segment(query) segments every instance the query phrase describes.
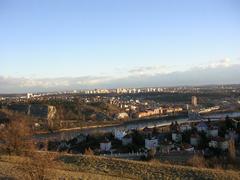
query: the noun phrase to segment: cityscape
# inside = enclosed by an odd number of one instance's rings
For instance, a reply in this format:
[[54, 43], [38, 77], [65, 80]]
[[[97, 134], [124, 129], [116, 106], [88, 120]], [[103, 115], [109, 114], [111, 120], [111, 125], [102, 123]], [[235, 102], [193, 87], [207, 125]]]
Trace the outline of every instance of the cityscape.
[[235, 0], [192, 1], [188, 0], [159, 1], [155, 0], [87, 1], [59, 1], [1, 0], [0, 5], [0, 166], [0, 179], [41, 180], [51, 179], [62, 180], [84, 179], [88, 180], [137, 179], [147, 180], [158, 179], [172, 179], [240, 180], [240, 62], [239, 49], [240, 45], [239, 2]]

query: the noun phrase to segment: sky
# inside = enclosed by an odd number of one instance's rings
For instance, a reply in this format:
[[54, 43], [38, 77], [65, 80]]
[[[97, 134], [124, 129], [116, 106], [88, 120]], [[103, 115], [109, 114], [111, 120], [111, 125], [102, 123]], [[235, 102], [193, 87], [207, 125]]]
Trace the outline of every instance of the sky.
[[[0, 93], [8, 93], [65, 90], [91, 88], [106, 88], [129, 87], [189, 85], [240, 83], [240, 72], [237, 68], [240, 63], [240, 0], [200, 0], [196, 1], [188, 0], [70, 0], [0, 0]], [[196, 72], [196, 76], [191, 76]]]

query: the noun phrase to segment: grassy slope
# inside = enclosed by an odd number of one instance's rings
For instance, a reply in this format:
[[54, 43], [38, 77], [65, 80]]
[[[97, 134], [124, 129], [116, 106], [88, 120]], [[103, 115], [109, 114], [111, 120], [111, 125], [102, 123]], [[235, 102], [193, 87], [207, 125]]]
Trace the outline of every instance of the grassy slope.
[[[47, 170], [47, 179], [80, 179], [78, 178], [89, 180], [95, 179], [102, 180], [108, 180], [115, 179], [120, 180], [125, 178], [118, 177], [109, 175], [107, 174], [94, 172], [90, 172], [74, 170], [69, 166], [66, 166], [60, 162], [61, 163], [58, 163], [54, 169]], [[26, 172], [26, 168], [21, 167], [23, 166], [21, 162], [25, 161], [26, 159], [21, 157], [15, 156], [0, 156], [0, 179], [31, 179], [28, 172]]]
[[114, 159], [99, 157], [65, 157], [64, 162], [72, 165], [72, 168], [76, 168], [76, 170], [85, 170], [89, 172], [98, 172], [130, 178], [143, 179], [240, 179], [240, 172], [230, 171], [219, 170], [205, 169], [194, 168], [183, 166], [176, 166], [159, 163], [152, 163], [133, 161], [126, 160]]
[[[91, 156], [87, 157], [71, 156], [61, 156], [60, 161], [56, 167], [52, 169], [50, 175], [52, 180], [52, 176], [64, 177], [68, 179], [80, 177], [84, 179], [116, 179], [116, 177], [126, 178], [133, 179], [240, 179], [240, 173], [235, 171], [214, 170], [208, 169], [202, 169], [180, 166], [176, 166], [158, 163], [151, 163], [123, 160]], [[21, 172], [16, 168], [16, 164], [18, 164], [24, 159], [19, 160], [19, 157], [16, 161], [16, 157], [11, 157], [1, 156], [0, 165], [0, 177], [4, 175], [5, 176], [21, 177]], [[16, 170], [8, 171], [12, 168]]]

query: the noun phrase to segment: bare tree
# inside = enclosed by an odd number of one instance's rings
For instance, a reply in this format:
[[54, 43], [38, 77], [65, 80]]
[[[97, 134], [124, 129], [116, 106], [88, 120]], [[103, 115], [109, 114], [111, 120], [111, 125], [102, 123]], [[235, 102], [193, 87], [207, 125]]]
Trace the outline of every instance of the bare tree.
[[0, 147], [2, 151], [11, 155], [24, 155], [25, 157], [24, 161], [18, 166], [17, 165], [18, 169], [24, 172], [32, 179], [38, 179], [42, 180], [47, 178], [49, 169], [53, 168], [53, 163], [57, 156], [57, 154], [45, 152], [40, 152], [35, 148], [34, 143], [32, 136], [33, 134], [31, 126], [28, 118], [18, 113], [8, 113], [9, 123], [5, 124], [5, 126], [0, 133]]
[[15, 154], [20, 155], [21, 153], [25, 153], [30, 150], [33, 146], [33, 144], [31, 138], [32, 133], [29, 125], [28, 120], [25, 119], [15, 114], [11, 114], [9, 118], [9, 123], [5, 124], [5, 126], [0, 133], [0, 146], [1, 150], [9, 154]]
[[156, 149], [151, 149], [149, 150], [147, 155], [148, 159], [153, 159], [155, 157], [156, 153]]
[[233, 162], [236, 160], [236, 155], [235, 142], [232, 138], [230, 141], [229, 139], [228, 145], [229, 143], [228, 153], [229, 159], [232, 163]]

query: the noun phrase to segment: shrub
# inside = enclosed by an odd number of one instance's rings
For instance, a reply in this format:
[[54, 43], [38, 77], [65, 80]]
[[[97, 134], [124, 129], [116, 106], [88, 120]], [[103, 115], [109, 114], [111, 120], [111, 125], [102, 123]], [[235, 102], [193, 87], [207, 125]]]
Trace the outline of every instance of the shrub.
[[94, 155], [94, 153], [90, 147], [88, 148], [86, 148], [84, 152], [84, 155]]
[[235, 163], [236, 158], [236, 154], [235, 143], [233, 139], [229, 140], [228, 144], [229, 142], [228, 155], [229, 161], [233, 163], [234, 161]]
[[55, 167], [54, 160], [58, 158], [57, 155], [56, 155], [52, 153], [36, 152], [32, 152], [24, 162], [23, 161], [19, 169], [25, 172], [30, 178], [31, 179], [35, 179], [42, 180], [47, 179], [47, 178], [49, 175], [49, 170]]
[[195, 155], [187, 161], [187, 164], [194, 167], [202, 168], [206, 167], [206, 162], [203, 156], [199, 155]]
[[148, 151], [147, 158], [149, 160], [150, 160], [154, 158], [156, 154], [156, 149], [151, 149]]

